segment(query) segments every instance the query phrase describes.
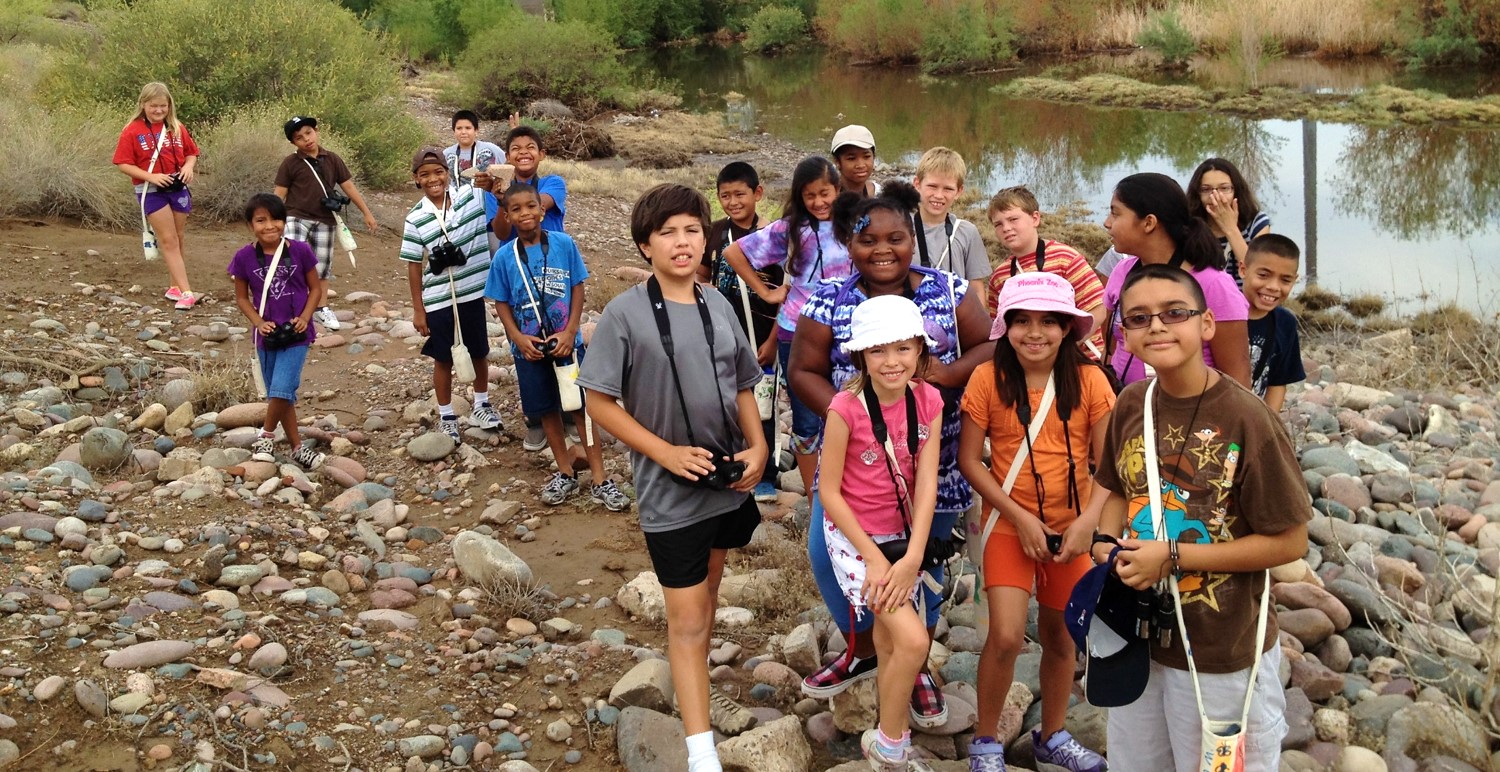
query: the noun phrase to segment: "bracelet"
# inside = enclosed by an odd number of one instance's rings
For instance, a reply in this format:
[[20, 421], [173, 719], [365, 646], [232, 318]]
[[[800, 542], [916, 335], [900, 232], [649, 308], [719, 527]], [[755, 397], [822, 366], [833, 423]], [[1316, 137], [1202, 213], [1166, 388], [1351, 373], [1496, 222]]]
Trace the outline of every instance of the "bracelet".
[[1181, 574], [1179, 564], [1179, 541], [1175, 539], [1169, 540], [1169, 552], [1171, 572], [1174, 576], [1180, 578]]

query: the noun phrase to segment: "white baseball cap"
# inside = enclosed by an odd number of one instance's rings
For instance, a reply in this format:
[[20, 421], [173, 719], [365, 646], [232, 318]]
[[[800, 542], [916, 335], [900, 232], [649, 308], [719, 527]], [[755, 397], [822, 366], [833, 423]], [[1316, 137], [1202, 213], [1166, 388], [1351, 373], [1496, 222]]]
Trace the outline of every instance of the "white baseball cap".
[[873, 150], [875, 146], [875, 139], [869, 129], [861, 125], [848, 125], [838, 130], [833, 137], [830, 152], [837, 152], [841, 147], [850, 146]]
[[920, 309], [912, 300], [900, 295], [884, 295], [868, 299], [856, 306], [851, 316], [851, 335], [848, 341], [839, 346], [846, 355], [872, 347], [922, 337], [930, 349], [935, 344], [927, 337]]

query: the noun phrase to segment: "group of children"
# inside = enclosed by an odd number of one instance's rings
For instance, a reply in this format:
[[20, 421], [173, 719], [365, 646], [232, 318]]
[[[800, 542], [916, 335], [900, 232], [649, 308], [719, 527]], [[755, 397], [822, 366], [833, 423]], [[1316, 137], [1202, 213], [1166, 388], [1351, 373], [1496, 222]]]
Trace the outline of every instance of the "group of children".
[[[1303, 379], [1295, 318], [1282, 305], [1299, 274], [1297, 245], [1273, 233], [1233, 164], [1213, 158], [1193, 175], [1189, 196], [1165, 175], [1131, 174], [1116, 186], [1105, 225], [1119, 259], [1096, 270], [1072, 247], [1040, 237], [1041, 206], [1025, 187], [1005, 188], [991, 199], [987, 219], [1009, 256], [993, 268], [977, 228], [951, 211], [964, 189], [965, 165], [956, 152], [934, 147], [920, 158], [914, 184], [873, 182], [875, 139], [863, 126], [840, 128], [829, 153], [799, 162], [780, 218], [762, 222], [760, 175], [743, 161], [724, 166], [715, 184], [724, 219], [710, 223], [708, 199], [692, 188], [664, 183], [643, 194], [631, 211], [631, 236], [652, 276], [606, 305], [586, 355], [579, 330], [588, 268], [564, 227], [566, 183], [537, 169], [545, 154], [535, 129], [513, 125], [501, 147], [477, 141], [478, 117], [454, 115], [455, 147], [418, 150], [410, 167], [421, 198], [406, 215], [400, 252], [433, 373], [439, 430], [462, 442], [453, 384], [471, 371], [475, 428], [500, 425], [488, 393], [488, 299], [513, 351], [523, 413], [538, 426], [559, 468], [540, 493], [552, 505], [580, 491], [563, 416], [580, 428], [595, 501], [618, 512], [631, 501], [603, 472], [598, 428], [630, 447], [640, 522], [666, 601], [669, 659], [692, 772], [719, 770], [712, 729], [734, 734], [753, 727], [756, 716], [710, 686], [706, 662], [727, 551], [747, 544], [777, 483], [776, 414], [757, 389], [786, 381], [792, 410], [790, 451], [826, 528], [816, 543], [851, 616], [873, 618], [872, 639], [803, 683], [808, 694], [828, 698], [862, 678], [876, 677], [880, 720], [860, 744], [873, 770], [926, 769], [911, 748], [910, 727], [939, 724], [948, 714], [927, 664], [931, 619], [917, 613], [954, 537], [936, 517], [952, 494], [939, 467], [955, 463], [989, 608], [970, 770], [1005, 770], [999, 718], [1025, 638], [1031, 596], [1039, 603], [1042, 721], [1031, 736], [1037, 761], [1072, 770], [1197, 769], [1202, 721], [1234, 719], [1247, 690], [1255, 694], [1243, 738], [1245, 769], [1272, 769], [1284, 731], [1274, 624], [1256, 638], [1268, 568], [1302, 556], [1310, 511], [1287, 435], [1276, 415], [1288, 384]], [[255, 455], [274, 458], [271, 432], [280, 426], [305, 467], [322, 459], [298, 443], [293, 405], [315, 318], [322, 321], [332, 243], [322, 203], [336, 187], [377, 227], [340, 158], [319, 146], [316, 119], [294, 116], [285, 129], [297, 151], [281, 165], [274, 195], [254, 196], [244, 211], [253, 239], [230, 263], [239, 308], [253, 324], [271, 408]], [[1063, 610], [1090, 565], [1104, 563], [1135, 590], [1171, 588], [1184, 634], [1153, 636], [1143, 690], [1110, 711], [1108, 759], [1083, 745], [1063, 726], [1078, 657]], [[149, 187], [165, 182], [138, 157], [172, 130], [171, 102], [146, 92], [122, 168]], [[844, 365], [808, 363], [798, 325], [855, 289], [860, 294], [831, 341]], [[988, 302], [990, 339], [958, 340], [969, 290]], [[190, 178], [191, 164], [181, 159], [155, 168]], [[1202, 716], [1182, 708], [1207, 683]], [[933, 286], [948, 294], [946, 306], [923, 305]], [[185, 133], [171, 145], [192, 156]]]

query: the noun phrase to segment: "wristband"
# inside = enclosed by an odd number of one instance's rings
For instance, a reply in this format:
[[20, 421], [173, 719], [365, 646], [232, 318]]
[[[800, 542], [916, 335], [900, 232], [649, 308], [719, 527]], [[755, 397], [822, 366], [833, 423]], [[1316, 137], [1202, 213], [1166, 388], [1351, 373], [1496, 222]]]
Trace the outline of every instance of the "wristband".
[[1175, 539], [1169, 540], [1169, 552], [1171, 573], [1176, 577], [1180, 578], [1181, 574], [1179, 563], [1179, 541]]

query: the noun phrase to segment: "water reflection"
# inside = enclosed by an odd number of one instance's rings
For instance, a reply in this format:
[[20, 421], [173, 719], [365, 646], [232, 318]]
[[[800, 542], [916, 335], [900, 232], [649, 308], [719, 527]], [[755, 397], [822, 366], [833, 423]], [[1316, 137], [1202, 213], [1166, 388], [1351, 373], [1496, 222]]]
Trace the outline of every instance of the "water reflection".
[[[743, 55], [736, 49], [705, 47], [640, 54], [636, 64], [680, 83], [691, 107], [723, 110], [730, 91], [745, 98], [730, 108], [733, 124], [766, 131], [819, 153], [837, 126], [858, 121], [873, 129], [881, 160], [911, 169], [922, 149], [939, 144], [957, 149], [970, 163], [969, 187], [986, 192], [1021, 182], [1030, 185], [1046, 207], [1080, 201], [1102, 218], [1114, 182], [1135, 171], [1162, 171], [1184, 180], [1203, 157], [1221, 156], [1234, 160], [1249, 178], [1277, 230], [1304, 242], [1321, 284], [1340, 291], [1384, 294], [1403, 310], [1451, 300], [1492, 313], [1500, 287], [1500, 166], [1500, 132], [1456, 131], [1443, 128], [1386, 128], [1242, 118], [1220, 115], [1095, 108], [1012, 99], [992, 92], [992, 87], [1025, 71], [928, 79], [914, 69], [856, 68], [818, 50], [771, 58]], [[1377, 83], [1384, 66], [1362, 61], [1343, 74], [1321, 62], [1306, 83], [1295, 83], [1299, 65], [1277, 68], [1276, 79], [1317, 89], [1349, 81]]]

